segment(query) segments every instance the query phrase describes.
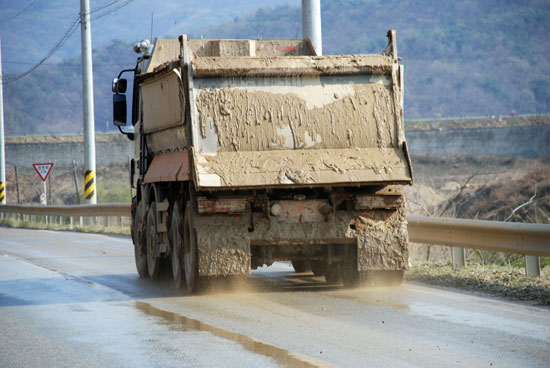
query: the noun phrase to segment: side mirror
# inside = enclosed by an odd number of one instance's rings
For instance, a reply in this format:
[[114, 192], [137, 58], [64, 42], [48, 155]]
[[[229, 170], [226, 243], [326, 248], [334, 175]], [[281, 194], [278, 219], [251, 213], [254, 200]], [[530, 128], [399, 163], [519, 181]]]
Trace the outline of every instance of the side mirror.
[[127, 122], [127, 111], [126, 96], [122, 94], [113, 94], [113, 124], [118, 127], [122, 126], [126, 126]]
[[125, 93], [127, 89], [127, 80], [125, 79], [114, 78], [112, 82], [112, 92], [115, 93]]

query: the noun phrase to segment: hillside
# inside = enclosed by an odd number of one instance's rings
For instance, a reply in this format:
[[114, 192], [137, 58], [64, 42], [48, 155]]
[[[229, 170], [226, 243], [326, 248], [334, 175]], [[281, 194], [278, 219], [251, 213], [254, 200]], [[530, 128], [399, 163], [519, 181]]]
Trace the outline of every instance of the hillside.
[[[405, 66], [405, 119], [538, 113], [550, 113], [550, 40], [547, 36], [550, 31], [550, 3], [542, 0], [513, 1], [435, 0], [404, 1], [390, 0], [384, 1], [328, 0], [322, 2], [324, 50], [326, 54], [351, 53], [379, 53], [386, 44], [385, 33], [390, 28], [397, 29], [399, 53]], [[6, 126], [6, 135], [40, 134], [82, 131], [80, 57], [65, 59], [61, 64], [44, 66], [29, 76], [15, 83], [4, 86]], [[174, 37], [179, 33], [188, 32], [194, 37], [217, 38], [301, 38], [301, 17], [299, 4], [261, 9], [214, 26], [202, 25], [198, 22], [188, 28], [166, 29]], [[120, 38], [94, 50], [95, 115], [97, 131], [110, 130], [111, 110], [110, 81], [120, 69], [133, 66], [135, 58], [130, 45], [136, 40], [120, 37], [125, 21], [117, 17], [110, 34]]]
[[[356, 53], [379, 53], [386, 45], [386, 31], [391, 28], [398, 30], [398, 50], [405, 66], [405, 114], [408, 119], [431, 117], [468, 116], [550, 112], [550, 2], [538, 0], [515, 1], [511, 0], [487, 0], [482, 2], [473, 0], [430, 0], [410, 1], [388, 0], [382, 1], [334, 0], [322, 2], [323, 46], [325, 54]], [[299, 7], [286, 6], [270, 10], [260, 10], [239, 20], [201, 31], [205, 37], [266, 38], [292, 38], [300, 34], [301, 13]]]
[[[161, 37], [167, 34], [178, 34], [200, 27], [216, 25], [255, 10], [261, 7], [281, 5], [296, 2], [292, 0], [234, 0], [230, 2], [221, 0], [189, 0], [185, 1], [173, 0], [158, 0], [153, 2], [146, 0], [90, 0], [92, 27], [92, 40], [94, 48], [107, 46], [114, 38], [134, 42], [151, 36], [151, 18], [153, 14], [153, 37]], [[3, 68], [5, 72], [22, 72], [44, 57], [47, 53], [64, 34], [80, 11], [80, 1], [48, 0], [24, 0], [20, 1], [0, 0], [0, 33], [2, 40]], [[80, 26], [66, 43], [48, 62], [52, 63], [80, 55]]]

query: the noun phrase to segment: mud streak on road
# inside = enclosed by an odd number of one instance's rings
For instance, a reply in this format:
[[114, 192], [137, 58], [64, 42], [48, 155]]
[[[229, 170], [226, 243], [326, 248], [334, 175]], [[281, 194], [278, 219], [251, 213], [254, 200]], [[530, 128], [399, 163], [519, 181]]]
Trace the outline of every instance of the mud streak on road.
[[241, 334], [227, 330], [175, 313], [162, 310], [144, 302], [138, 301], [136, 304], [136, 308], [147, 315], [160, 318], [172, 325], [174, 329], [201, 331], [208, 332], [218, 337], [236, 342], [242, 346], [247, 350], [254, 353], [263, 355], [271, 358], [279, 364], [283, 366], [299, 368], [330, 367], [334, 366], [305, 355], [298, 354], [276, 346], [264, 343]]

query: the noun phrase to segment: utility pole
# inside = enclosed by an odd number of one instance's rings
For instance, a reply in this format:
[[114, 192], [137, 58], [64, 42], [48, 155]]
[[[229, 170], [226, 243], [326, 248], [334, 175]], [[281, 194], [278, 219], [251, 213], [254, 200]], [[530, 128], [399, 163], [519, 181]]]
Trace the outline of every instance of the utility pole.
[[16, 183], [17, 199], [17, 203], [20, 204], [21, 204], [20, 195], [19, 183], [18, 179], [17, 166], [14, 165], [15, 177]]
[[323, 56], [322, 44], [321, 15], [320, 0], [302, 0], [302, 24], [303, 38], [310, 38], [312, 44], [315, 51], [318, 56]]
[[81, 204], [81, 200], [80, 198], [78, 181], [77, 177], [76, 166], [74, 159], [72, 162], [73, 166], [73, 172], [75, 188], [75, 192], [77, 197], [77, 203], [80, 204]]
[[3, 83], [1, 51], [1, 37], [0, 40], [0, 205], [6, 204], [5, 173], [5, 153], [4, 130], [4, 123], [3, 100]]
[[96, 167], [95, 144], [95, 132], [94, 113], [93, 90], [92, 55], [90, 13], [89, 0], [80, 0], [81, 13], [80, 11], [81, 24], [82, 71], [83, 95], [84, 144], [84, 196], [86, 204], [97, 204], [96, 194], [95, 171]]

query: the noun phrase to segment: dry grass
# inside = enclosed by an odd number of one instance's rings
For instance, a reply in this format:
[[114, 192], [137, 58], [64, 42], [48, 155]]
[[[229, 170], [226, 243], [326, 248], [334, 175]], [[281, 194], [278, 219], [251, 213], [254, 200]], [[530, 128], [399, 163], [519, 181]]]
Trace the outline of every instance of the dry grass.
[[423, 283], [476, 291], [482, 292], [511, 299], [532, 302], [539, 305], [550, 306], [550, 267], [543, 268], [541, 278], [529, 278], [525, 276], [525, 270], [521, 268], [505, 266], [485, 266], [475, 265], [454, 271], [450, 265], [439, 263], [424, 263], [415, 265], [406, 273], [406, 279], [412, 281], [418, 281]]

